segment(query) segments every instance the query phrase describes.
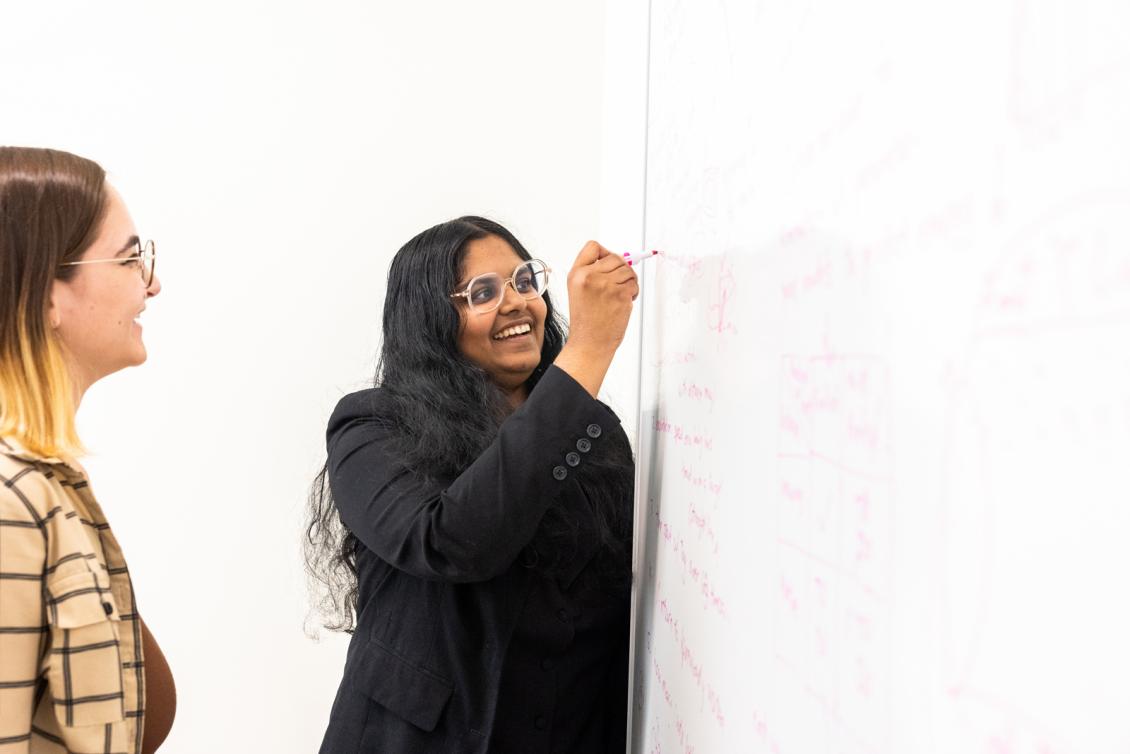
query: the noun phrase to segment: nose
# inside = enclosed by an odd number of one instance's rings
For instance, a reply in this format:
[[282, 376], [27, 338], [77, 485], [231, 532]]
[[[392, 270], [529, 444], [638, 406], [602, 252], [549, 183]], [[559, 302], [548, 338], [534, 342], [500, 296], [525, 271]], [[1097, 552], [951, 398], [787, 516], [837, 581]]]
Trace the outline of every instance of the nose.
[[155, 272], [146, 291], [146, 297], [149, 298], [155, 296], [160, 293], [162, 286], [158, 276]]
[[527, 308], [527, 300], [518, 293], [514, 287], [512, 281], [507, 281], [503, 286], [503, 294], [502, 301], [499, 308], [501, 312], [518, 311], [523, 310]]

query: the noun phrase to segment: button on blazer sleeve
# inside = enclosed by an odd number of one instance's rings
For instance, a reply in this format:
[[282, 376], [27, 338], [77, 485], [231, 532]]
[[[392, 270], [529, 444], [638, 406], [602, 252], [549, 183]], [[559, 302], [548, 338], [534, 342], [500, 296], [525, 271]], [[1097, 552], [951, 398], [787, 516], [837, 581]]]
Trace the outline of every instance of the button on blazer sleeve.
[[562, 370], [551, 366], [526, 401], [503, 423], [495, 440], [471, 466], [448, 485], [427, 484], [417, 475], [396, 465], [391, 458], [389, 430], [372, 415], [378, 389], [344, 397], [331, 418], [327, 439], [331, 493], [345, 525], [368, 549], [396, 568], [422, 578], [454, 582], [485, 581], [504, 572], [532, 538], [544, 513], [561, 494], [577, 494], [576, 469], [565, 461], [582, 437], [592, 443], [588, 456], [598, 456], [620, 420]]

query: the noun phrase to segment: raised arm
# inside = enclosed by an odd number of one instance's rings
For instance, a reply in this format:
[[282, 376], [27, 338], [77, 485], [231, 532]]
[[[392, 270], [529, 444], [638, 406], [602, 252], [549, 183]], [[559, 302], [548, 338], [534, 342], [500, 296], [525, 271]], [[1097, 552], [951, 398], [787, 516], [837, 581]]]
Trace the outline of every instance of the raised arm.
[[639, 292], [637, 275], [619, 255], [613, 254], [595, 241], [589, 241], [582, 249], [569, 273], [570, 332], [567, 342], [555, 361], [557, 366], [568, 373], [593, 396], [597, 396], [615, 353], [623, 339], [634, 301]]

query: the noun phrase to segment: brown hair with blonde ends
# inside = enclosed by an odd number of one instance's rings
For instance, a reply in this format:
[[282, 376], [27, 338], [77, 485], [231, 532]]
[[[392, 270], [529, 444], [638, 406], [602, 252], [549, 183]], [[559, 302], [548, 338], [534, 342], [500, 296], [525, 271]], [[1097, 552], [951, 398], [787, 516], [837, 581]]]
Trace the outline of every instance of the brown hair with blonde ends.
[[63, 151], [0, 146], [0, 436], [14, 437], [30, 451], [45, 456], [78, 455], [82, 449], [74, 424], [75, 398], [62, 347], [48, 319], [53, 280], [71, 278], [76, 268], [59, 266], [78, 259], [96, 238], [107, 210], [106, 175], [97, 163]]

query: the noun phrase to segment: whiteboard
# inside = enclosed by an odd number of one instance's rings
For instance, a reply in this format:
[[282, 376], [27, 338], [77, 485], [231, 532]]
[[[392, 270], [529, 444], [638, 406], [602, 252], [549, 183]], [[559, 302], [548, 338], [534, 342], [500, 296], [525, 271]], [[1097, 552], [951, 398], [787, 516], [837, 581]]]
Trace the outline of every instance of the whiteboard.
[[649, 754], [929, 752], [1003, 754], [1130, 752], [1130, 200], [1130, 5], [1123, 0], [857, 0], [651, 0], [644, 245], [666, 254], [642, 267], [642, 363], [637, 492], [639, 506], [631, 749]]

